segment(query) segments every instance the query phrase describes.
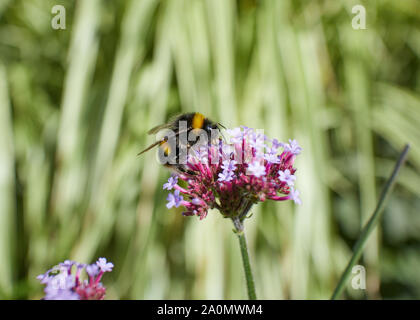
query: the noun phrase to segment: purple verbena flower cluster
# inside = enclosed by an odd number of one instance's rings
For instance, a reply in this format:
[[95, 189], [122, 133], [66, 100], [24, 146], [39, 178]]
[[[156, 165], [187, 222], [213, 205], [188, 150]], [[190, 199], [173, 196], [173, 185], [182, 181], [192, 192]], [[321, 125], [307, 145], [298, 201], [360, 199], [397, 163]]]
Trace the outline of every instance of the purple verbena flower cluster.
[[[67, 260], [55, 266], [43, 274], [39, 275], [37, 278], [41, 283], [46, 285], [44, 290], [45, 294], [44, 300], [104, 300], [106, 289], [100, 281], [105, 272], [111, 272], [113, 267], [112, 263], [106, 261], [106, 258], [99, 258], [95, 264], [88, 265], [75, 262], [76, 261]], [[83, 269], [88, 276], [88, 279], [82, 281], [81, 276]]]
[[[300, 205], [299, 191], [294, 188], [296, 170], [293, 166], [296, 157], [302, 150], [296, 140], [289, 140], [289, 143], [281, 143], [275, 139], [271, 139], [254, 129], [246, 127], [241, 127], [226, 131], [230, 136], [230, 142], [219, 139], [217, 144], [211, 144], [194, 149], [189, 153], [186, 168], [194, 174], [179, 173], [171, 176], [162, 188], [175, 191], [169, 194], [167, 200], [167, 208], [183, 206], [186, 208], [184, 215], [188, 216], [197, 215], [202, 219], [206, 217], [209, 209], [216, 208], [226, 217], [235, 218], [242, 212], [247, 212], [253, 204], [268, 199], [279, 201], [291, 200]], [[178, 184], [178, 180], [185, 181], [186, 188]]]

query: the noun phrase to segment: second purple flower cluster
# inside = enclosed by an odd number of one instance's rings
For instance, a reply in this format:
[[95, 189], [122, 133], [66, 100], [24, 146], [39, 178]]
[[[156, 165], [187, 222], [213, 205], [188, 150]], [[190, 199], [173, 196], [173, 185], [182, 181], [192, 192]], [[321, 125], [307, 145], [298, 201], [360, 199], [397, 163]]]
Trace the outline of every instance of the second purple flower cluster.
[[[114, 266], [111, 262], [107, 262], [106, 258], [99, 258], [97, 262], [93, 264], [82, 264], [71, 260], [67, 260], [55, 266], [43, 274], [39, 275], [37, 278], [40, 282], [46, 286], [44, 290], [45, 294], [44, 300], [104, 300], [106, 289], [100, 281], [105, 272], [111, 272]], [[82, 280], [82, 270], [87, 274], [87, 279]]]

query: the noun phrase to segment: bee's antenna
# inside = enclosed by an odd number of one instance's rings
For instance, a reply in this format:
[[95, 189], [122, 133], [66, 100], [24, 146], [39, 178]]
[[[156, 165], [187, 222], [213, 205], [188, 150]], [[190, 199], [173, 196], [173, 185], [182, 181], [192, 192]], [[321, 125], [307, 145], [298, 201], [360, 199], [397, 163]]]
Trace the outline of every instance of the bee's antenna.
[[141, 155], [142, 154], [156, 146], [163, 143], [163, 142], [167, 141], [167, 139], [163, 139], [161, 140], [160, 140], [152, 144], [148, 147], [137, 154], [137, 156]]

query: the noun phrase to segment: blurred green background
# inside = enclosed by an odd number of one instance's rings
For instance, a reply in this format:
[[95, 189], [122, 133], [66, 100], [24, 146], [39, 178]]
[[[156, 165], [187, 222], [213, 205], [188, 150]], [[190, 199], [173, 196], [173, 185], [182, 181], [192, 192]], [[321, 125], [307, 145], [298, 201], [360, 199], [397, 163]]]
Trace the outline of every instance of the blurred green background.
[[[372, 236], [361, 262], [367, 272], [367, 290], [354, 290], [349, 284], [344, 299], [420, 299], [420, 2], [416, 0], [347, 1], [234, 0], [136, 0], [126, 1], [92, 0], [67, 1], [0, 0], [0, 299], [40, 299], [44, 289], [34, 277], [66, 258], [90, 264], [102, 255], [115, 264], [115, 270], [104, 277], [108, 299], [242, 299], [247, 297], [239, 249], [231, 224], [215, 211], [202, 221], [181, 216], [181, 208], [169, 210], [165, 207], [167, 193], [161, 186], [171, 173], [156, 163], [153, 152], [137, 158], [136, 153], [155, 140], [145, 132], [178, 112], [199, 111], [229, 127], [241, 125], [264, 129], [267, 135], [281, 139], [296, 138], [304, 149], [297, 161], [297, 184], [304, 205], [268, 202], [254, 207], [253, 217], [245, 223], [258, 296], [264, 299], [328, 299], [351, 255], [351, 249], [363, 224], [374, 209], [377, 197], [404, 143], [412, 145], [408, 163], [403, 169], [377, 232]], [[66, 30], [53, 30], [51, 8], [58, 3], [66, 8]], [[354, 30], [352, 7], [358, 3], [366, 7], [366, 30]]]

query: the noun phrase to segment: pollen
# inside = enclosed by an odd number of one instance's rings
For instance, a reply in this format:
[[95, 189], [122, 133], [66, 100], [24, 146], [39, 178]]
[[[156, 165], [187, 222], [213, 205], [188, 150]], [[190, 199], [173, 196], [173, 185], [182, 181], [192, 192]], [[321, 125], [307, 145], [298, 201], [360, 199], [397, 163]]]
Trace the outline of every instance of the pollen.
[[168, 156], [169, 155], [171, 151], [169, 143], [165, 142], [167, 141], [162, 141], [160, 144], [160, 146], [164, 152], [165, 156]]

